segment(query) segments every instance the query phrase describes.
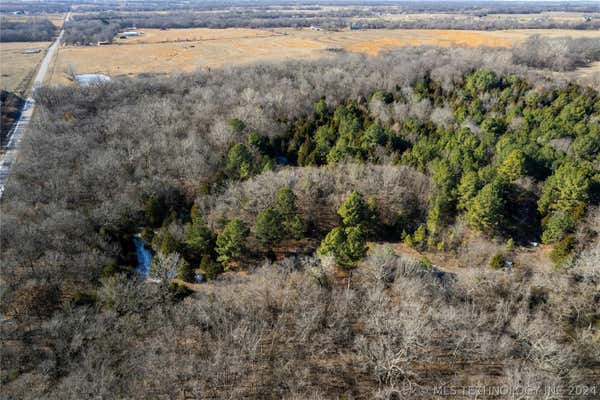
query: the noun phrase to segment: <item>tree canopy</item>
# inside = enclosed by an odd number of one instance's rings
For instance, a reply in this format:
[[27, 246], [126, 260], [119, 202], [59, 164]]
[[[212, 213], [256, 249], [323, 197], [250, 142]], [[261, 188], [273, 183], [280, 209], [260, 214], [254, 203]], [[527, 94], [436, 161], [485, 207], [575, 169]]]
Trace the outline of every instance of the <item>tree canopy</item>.
[[236, 219], [234, 219], [228, 223], [223, 230], [217, 237], [216, 246], [217, 244], [216, 251], [218, 255], [217, 260], [226, 266], [232, 261], [234, 261], [240, 258], [244, 252], [246, 247], [246, 240], [250, 233], [249, 228], [242, 222]]

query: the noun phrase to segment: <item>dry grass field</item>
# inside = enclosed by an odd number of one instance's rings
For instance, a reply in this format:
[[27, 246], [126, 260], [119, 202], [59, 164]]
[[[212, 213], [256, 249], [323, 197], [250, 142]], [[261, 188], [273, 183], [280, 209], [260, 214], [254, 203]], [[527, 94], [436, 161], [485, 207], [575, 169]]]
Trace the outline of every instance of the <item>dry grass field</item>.
[[[546, 12], [525, 14], [490, 14], [480, 17], [480, 21], [517, 20], [521, 22], [528, 22], [540, 20], [545, 20], [559, 22], [578, 22], [583, 21], [585, 16], [591, 16], [598, 17], [597, 13], [560, 12], [559, 12], [550, 11]], [[393, 14], [383, 14], [379, 19], [387, 21], [424, 21], [447, 18], [453, 18], [458, 20], [474, 18], [472, 16], [464, 14], [448, 13], [423, 13], [401, 14]]]
[[587, 66], [577, 69], [571, 73], [571, 77], [581, 83], [585, 83], [594, 87], [600, 88], [600, 62], [593, 62]]
[[388, 31], [370, 30], [368, 31], [348, 32], [348, 34], [336, 39], [343, 44], [342, 47], [348, 51], [365, 53], [369, 55], [376, 55], [382, 51], [389, 50], [396, 47], [419, 46], [471, 46], [510, 47], [520, 38], [503, 32], [490, 32], [447, 30], [392, 30]]
[[147, 73], [174, 73], [189, 72], [199, 68], [216, 67], [246, 63], [301, 59], [313, 59], [331, 55], [330, 48], [373, 55], [399, 47], [424, 45], [439, 46], [480, 46], [509, 47], [522, 41], [534, 34], [557, 37], [564, 36], [600, 38], [600, 31], [538, 30], [477, 31], [443, 30], [401, 30], [319, 31], [289, 28], [268, 30], [254, 29], [199, 29], [173, 29], [167, 30], [143, 29], [144, 35], [136, 38], [118, 39], [113, 45], [86, 47], [65, 46], [60, 49], [50, 79], [52, 84], [64, 84], [70, 82], [65, 71], [72, 69], [77, 73], [101, 73], [113, 76]]
[[143, 34], [142, 36], [125, 39], [116, 39], [114, 43], [121, 44], [142, 44], [168, 42], [193, 41], [220, 40], [230, 40], [248, 38], [263, 38], [273, 36], [273, 31], [241, 28], [219, 29], [197, 28], [190, 28], [188, 29], [169, 29], [165, 30], [155, 29], [139, 29]]
[[3, 20], [13, 22], [27, 22], [33, 19], [48, 19], [58, 28], [62, 27], [64, 20], [65, 14], [59, 13], [48, 13], [46, 14], [26, 15], [22, 15], [2, 14], [1, 17]]
[[166, 31], [173, 38], [179, 36], [182, 41], [169, 41], [161, 43], [157, 37], [152, 38], [151, 34], [137, 39], [143, 43], [135, 44], [119, 44], [95, 47], [80, 47], [68, 46], [60, 48], [57, 59], [52, 69], [50, 83], [63, 84], [69, 82], [65, 72], [71, 68], [77, 73], [103, 73], [111, 76], [126, 75], [135, 75], [143, 73], [173, 73], [190, 72], [203, 67], [218, 67], [230, 64], [240, 64], [261, 61], [274, 61], [278, 60], [316, 58], [323, 55], [319, 52], [324, 46], [316, 42], [255, 29], [251, 37], [245, 29], [203, 30], [206, 38], [202, 40], [192, 40], [189, 36], [190, 32], [181, 31], [200, 31], [195, 29]]
[[[46, 50], [51, 42], [9, 42], [7, 43], [0, 43], [0, 88], [4, 90], [23, 93], [28, 90], [28, 84], [45, 54]], [[22, 54], [26, 50], [33, 50], [36, 49], [42, 50], [38, 53], [30, 54]]]

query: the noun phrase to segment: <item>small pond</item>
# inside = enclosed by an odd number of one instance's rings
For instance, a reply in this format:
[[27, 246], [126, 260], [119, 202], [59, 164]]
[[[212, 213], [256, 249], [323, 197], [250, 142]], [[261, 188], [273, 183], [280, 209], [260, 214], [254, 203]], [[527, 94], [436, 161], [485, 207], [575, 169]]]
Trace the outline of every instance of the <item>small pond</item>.
[[144, 279], [148, 278], [150, 273], [150, 269], [152, 258], [152, 251], [146, 247], [143, 240], [137, 235], [134, 238], [134, 243], [136, 251], [136, 255], [138, 263], [136, 270]]

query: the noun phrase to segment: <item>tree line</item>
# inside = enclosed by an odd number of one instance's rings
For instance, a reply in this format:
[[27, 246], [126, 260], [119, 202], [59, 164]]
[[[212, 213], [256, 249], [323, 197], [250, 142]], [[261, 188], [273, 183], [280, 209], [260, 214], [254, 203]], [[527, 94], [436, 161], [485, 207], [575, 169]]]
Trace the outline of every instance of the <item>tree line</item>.
[[478, 15], [455, 15], [443, 16], [435, 15], [431, 18], [424, 18], [401, 20], [384, 20], [377, 12], [360, 8], [347, 10], [321, 10], [317, 12], [298, 10], [279, 9], [273, 10], [233, 8], [208, 12], [182, 11], [134, 13], [130, 12], [105, 12], [77, 15], [66, 25], [67, 43], [84, 44], [94, 42], [94, 38], [101, 30], [103, 39], [111, 41], [117, 30], [134, 26], [140, 28], [180, 29], [185, 28], [255, 28], [260, 29], [292, 27], [299, 28], [317, 26], [323, 29], [335, 30], [351, 28], [356, 29], [444, 29], [467, 30], [543, 29], [563, 29], [594, 30], [600, 28], [600, 18], [573, 20], [562, 20], [544, 16], [539, 18], [523, 19], [508, 17], [493, 19], [485, 19]]
[[65, 23], [65, 32], [63, 38], [64, 43], [78, 45], [94, 45], [98, 42], [112, 42], [115, 37], [122, 28], [119, 24], [102, 19], [86, 20], [81, 20], [78, 18], [72, 18], [71, 20]]
[[345, 26], [349, 25], [358, 29], [440, 29], [463, 30], [498, 30], [521, 29], [564, 29], [587, 30], [597, 30], [600, 26], [600, 18], [594, 18], [586, 19], [582, 17], [578, 20], [562, 20], [544, 16], [538, 18], [524, 19], [508, 16], [487, 19], [482, 15], [456, 15], [444, 16], [434, 15], [431, 17], [389, 21], [383, 20], [362, 19], [353, 20], [351, 23], [345, 22]]
[[33, 18], [27, 21], [11, 21], [3, 18], [0, 22], [0, 42], [24, 42], [49, 41], [53, 39], [57, 32], [56, 26], [48, 19]]
[[23, 13], [35, 15], [37, 14], [52, 13], [66, 13], [71, 9], [72, 2], [68, 0], [38, 1], [17, 1], [10, 0], [4, 1], [0, 4], [0, 13]]

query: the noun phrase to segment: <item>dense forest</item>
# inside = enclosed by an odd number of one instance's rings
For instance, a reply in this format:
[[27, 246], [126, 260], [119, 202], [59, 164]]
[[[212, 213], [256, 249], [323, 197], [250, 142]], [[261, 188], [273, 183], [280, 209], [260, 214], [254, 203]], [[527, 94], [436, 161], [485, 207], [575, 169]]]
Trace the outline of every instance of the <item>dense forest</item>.
[[4, 19], [0, 20], [0, 42], [24, 42], [47, 41], [51, 41], [57, 32], [57, 28], [52, 22], [47, 19], [32, 18], [28, 21], [11, 21]]
[[[65, 23], [65, 29], [63, 39], [64, 43], [78, 45], [94, 45], [98, 42], [112, 42], [118, 33], [122, 29], [121, 25], [102, 19], [88, 19], [82, 20], [79, 18], [72, 18], [71, 20]], [[133, 26], [126, 23], [123, 28]]]
[[[372, 58], [349, 54], [313, 62], [245, 66], [168, 78], [120, 79], [88, 87], [40, 88], [35, 95], [39, 108], [2, 202], [2, 313], [10, 318], [3, 323], [2, 391], [15, 398], [150, 398], [179, 395], [194, 398], [398, 398], [434, 398], [428, 388], [444, 383], [464, 385], [470, 375], [511, 385], [534, 385], [542, 390], [558, 385], [590, 385], [599, 375], [598, 306], [600, 239], [600, 94], [589, 88], [547, 80], [505, 50], [411, 48]], [[137, 234], [153, 252], [150, 284], [137, 277], [133, 241]], [[536, 241], [549, 246], [553, 267], [517, 262], [517, 252]], [[457, 260], [459, 271], [451, 272], [423, 257], [409, 258], [393, 251], [399, 245], [416, 253], [445, 254]], [[209, 283], [190, 286], [200, 272]]]

